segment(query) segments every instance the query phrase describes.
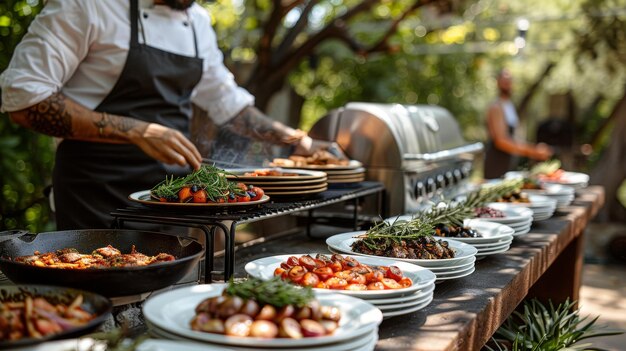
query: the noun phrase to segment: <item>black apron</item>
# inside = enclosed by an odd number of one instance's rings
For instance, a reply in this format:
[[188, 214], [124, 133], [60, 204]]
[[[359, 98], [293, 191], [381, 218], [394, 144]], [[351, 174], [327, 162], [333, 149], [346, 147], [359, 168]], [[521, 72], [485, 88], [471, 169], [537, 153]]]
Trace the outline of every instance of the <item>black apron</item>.
[[[485, 153], [484, 170], [484, 179], [494, 179], [502, 177], [507, 172], [513, 169], [518, 160], [518, 158], [497, 148], [493, 141], [490, 140], [487, 144]], [[516, 128], [509, 126], [508, 131], [511, 138], [513, 137]]]
[[[97, 228], [107, 228], [111, 226], [111, 211], [129, 204], [128, 195], [134, 192], [151, 188], [170, 174], [183, 175], [191, 169], [166, 165], [151, 158], [133, 144], [116, 144], [63, 140], [57, 149], [53, 179], [57, 230]], [[189, 121], [191, 117], [191, 94], [201, 77], [203, 69], [202, 59], [198, 57], [197, 39], [193, 23], [189, 23], [192, 27], [195, 51], [195, 57], [182, 56], [148, 46], [142, 29], [143, 45], [138, 42], [140, 16], [137, 0], [130, 0], [130, 47], [125, 65], [113, 89], [95, 110], [101, 112], [135, 118], [143, 121], [161, 124], [189, 135]]]

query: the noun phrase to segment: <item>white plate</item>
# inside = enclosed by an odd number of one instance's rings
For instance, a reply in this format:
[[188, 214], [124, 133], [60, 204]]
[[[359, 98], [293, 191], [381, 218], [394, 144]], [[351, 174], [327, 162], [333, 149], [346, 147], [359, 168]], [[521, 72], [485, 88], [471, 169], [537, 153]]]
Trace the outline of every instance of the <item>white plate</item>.
[[[378, 340], [378, 327], [366, 333], [359, 336], [350, 341], [321, 346], [289, 348], [281, 348], [280, 351], [344, 351], [363, 350], [368, 349], [369, 345]], [[257, 345], [254, 347], [244, 347], [230, 346], [215, 344], [204, 343], [187, 339], [179, 335], [173, 334], [158, 328], [151, 324], [148, 331], [152, 336], [172, 340], [169, 342], [178, 343], [182, 343], [201, 347], [201, 350], [218, 351], [242, 351], [263, 350], [270, 351], [263, 345]], [[163, 349], [158, 348], [157, 351], [170, 351], [174, 350], [179, 351], [187, 351], [186, 349], [171, 348]], [[153, 351], [151, 348], [144, 351]], [[372, 345], [369, 349], [373, 349]], [[189, 351], [195, 351], [195, 349]]]
[[[448, 242], [451, 249], [455, 251], [455, 258], [445, 259], [411, 259], [391, 258], [399, 261], [403, 261], [416, 264], [426, 268], [435, 267], [440, 267], [457, 264], [465, 258], [470, 257], [476, 254], [477, 250], [470, 245], [451, 239], [445, 238], [447, 239], [440, 239]], [[331, 248], [338, 251], [361, 256], [370, 257], [379, 257], [381, 256], [368, 255], [354, 252], [351, 248], [351, 244], [359, 239], [354, 236], [365, 234], [365, 231], [358, 231], [356, 232], [352, 232], [334, 235], [326, 239], [327, 245]]]
[[498, 247], [503, 245], [506, 244], [510, 244], [513, 240], [513, 235], [512, 235], [507, 238], [507, 239], [496, 242], [494, 242], [486, 244], [470, 244], [473, 246], [477, 248], [479, 252], [482, 250], [494, 247]]
[[394, 304], [408, 302], [421, 299], [425, 296], [432, 293], [435, 288], [434, 280], [433, 283], [427, 287], [422, 290], [418, 291], [413, 294], [408, 296], [387, 298], [381, 299], [367, 299], [367, 302], [371, 303], [375, 306], [378, 307], [382, 305], [390, 304]]
[[458, 270], [451, 272], [437, 272], [437, 280], [441, 280], [441, 278], [449, 277], [453, 277], [464, 274], [470, 271], [472, 271], [476, 268], [474, 264], [462, 270]]
[[[364, 165], [360, 161], [354, 160], [350, 160], [348, 165], [316, 165], [298, 166], [290, 167], [284, 166], [280, 166], [281, 168], [288, 169], [294, 169], [315, 170], [323, 171], [328, 170], [349, 170], [361, 168]], [[272, 165], [272, 163], [269, 164]]]
[[432, 302], [433, 298], [432, 296], [427, 300], [425, 301], [421, 304], [408, 309], [401, 309], [397, 311], [388, 312], [384, 312], [383, 314], [383, 318], [387, 319], [393, 317], [412, 313], [420, 310], [424, 308]]
[[488, 252], [482, 253], [477, 254], [477, 258], [480, 258], [492, 255], [503, 253], [507, 252], [510, 248], [511, 247], [508, 247], [495, 251]]
[[509, 249], [511, 245], [511, 243], [507, 243], [499, 246], [483, 249], [478, 251], [477, 256], [487, 254], [505, 249]]
[[451, 239], [470, 244], [477, 244], [493, 242], [508, 238], [514, 233], [514, 229], [506, 225], [477, 219], [464, 220], [464, 225], [476, 231], [482, 237], [472, 238], [459, 238], [455, 237]]
[[[294, 169], [285, 169], [278, 167], [259, 167], [257, 168], [237, 168], [225, 169], [226, 172], [231, 173], [226, 178], [232, 179], [236, 179], [246, 183], [249, 182], [254, 185], [254, 181], [266, 182], [271, 180], [280, 182], [287, 181], [296, 181], [315, 180], [324, 178], [327, 176], [325, 172], [308, 170]], [[244, 176], [245, 173], [257, 171], [255, 170], [274, 170], [295, 175], [267, 176]]]
[[523, 192], [530, 194], [537, 195], [552, 196], [571, 195], [573, 196], [575, 192], [575, 189], [569, 186], [558, 184], [543, 184], [544, 189], [523, 189]]
[[462, 266], [454, 268], [443, 267], [437, 270], [433, 270], [434, 275], [445, 274], [451, 274], [467, 270], [475, 265], [475, 260], [473, 260], [473, 261]]
[[[378, 330], [377, 328], [367, 333], [362, 335], [352, 341], [332, 344], [326, 346], [289, 348], [281, 348], [282, 351], [301, 351], [343, 351], [362, 350], [366, 345], [370, 345], [373, 341], [378, 339]], [[207, 350], [211, 351], [215, 350], [234, 351], [268, 350], [262, 344], [255, 347], [240, 347], [203, 343], [196, 341], [191, 341], [178, 335], [167, 332], [152, 325], [150, 325], [149, 333], [153, 336], [160, 338], [169, 339], [171, 343], [178, 343], [182, 342], [196, 346], [201, 347], [201, 350]], [[177, 348], [167, 348], [165, 349], [157, 348], [158, 351], [170, 351], [174, 350], [179, 351], [186, 351], [186, 349], [180, 350]], [[144, 351], [153, 351], [153, 349], [148, 349]], [[167, 347], [172, 344], [166, 344]]]
[[[413, 281], [413, 285], [407, 288], [390, 290], [353, 291], [343, 290], [315, 289], [316, 290], [330, 291], [361, 298], [369, 298], [399, 296], [408, 295], [431, 284], [436, 278], [432, 272], [425, 268], [412, 264], [387, 258], [369, 257], [354, 255], [342, 255], [347, 257], [351, 257], [363, 264], [373, 266], [388, 266], [395, 265], [408, 277]], [[262, 258], [249, 262], [245, 266], [245, 271], [251, 276], [264, 280], [268, 280], [274, 277], [274, 270], [279, 267], [282, 262], [286, 262], [290, 256], [300, 257], [306, 254], [291, 254], [285, 255], [273, 256]], [[315, 253], [309, 255], [315, 257]]]
[[142, 191], [135, 192], [127, 196], [129, 200], [149, 206], [161, 207], [200, 208], [215, 208], [238, 207], [246, 207], [255, 206], [269, 201], [269, 196], [263, 195], [261, 199], [255, 201], [241, 202], [234, 202], [230, 203], [228, 202], [218, 203], [214, 202], [204, 203], [195, 203], [191, 202], [187, 203], [169, 202], [161, 202], [152, 198], [150, 194], [150, 190], [144, 190]]
[[205, 342], [241, 346], [256, 346], [261, 344], [269, 348], [291, 348], [315, 346], [341, 342], [362, 334], [379, 325], [382, 320], [382, 313], [372, 305], [360, 299], [334, 293], [316, 294], [316, 297], [322, 305], [328, 305], [338, 307], [342, 315], [339, 328], [332, 335], [312, 338], [292, 339], [268, 339], [249, 337], [232, 337], [220, 334], [206, 333], [192, 330], [188, 324], [194, 316], [196, 307], [203, 299], [220, 295], [227, 284], [209, 284], [181, 288], [169, 291], [150, 298], [143, 304], [143, 313], [146, 320], [161, 329], [186, 338]]
[[514, 237], [518, 237], [519, 236], [524, 235], [530, 232], [530, 226], [528, 229], [517, 231], [516, 232], [514, 235]]
[[475, 271], [475, 267], [471, 269], [457, 275], [446, 276], [440, 277], [437, 278], [437, 282], [438, 282], [457, 279], [465, 277], [470, 275]]
[[376, 305], [376, 307], [380, 309], [382, 313], [389, 312], [401, 309], [407, 309], [417, 305], [419, 305], [433, 297], [433, 293], [431, 292], [420, 297], [419, 299], [412, 301], [404, 303], [393, 304], [383, 305]]
[[446, 272], [457, 271], [466, 269], [471, 266], [476, 262], [476, 257], [472, 256], [460, 262], [459, 264], [451, 266], [436, 267], [432, 267], [428, 268], [428, 270], [436, 274], [438, 272]]
[[506, 217], [498, 218], [475, 218], [478, 219], [502, 224], [515, 223], [525, 220], [532, 217], [532, 210], [526, 208], [513, 205], [506, 203], [491, 203], [487, 206], [494, 209], [502, 211]]

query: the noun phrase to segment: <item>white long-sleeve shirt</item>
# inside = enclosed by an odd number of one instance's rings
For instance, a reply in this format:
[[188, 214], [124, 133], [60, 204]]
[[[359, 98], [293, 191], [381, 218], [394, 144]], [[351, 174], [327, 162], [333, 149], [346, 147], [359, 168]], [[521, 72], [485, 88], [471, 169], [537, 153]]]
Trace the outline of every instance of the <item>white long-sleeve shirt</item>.
[[[90, 109], [96, 108], [110, 92], [117, 81], [125, 64], [129, 48], [130, 36], [129, 0], [50, 0], [31, 24], [26, 35], [17, 47], [8, 68], [0, 75], [0, 88], [2, 92], [2, 111], [16, 111], [35, 105], [55, 93], [59, 92]], [[216, 124], [223, 124], [248, 105], [252, 105], [255, 99], [244, 89], [237, 86], [233, 76], [223, 64], [223, 55], [219, 49], [209, 15], [205, 9], [195, 4], [185, 12], [173, 10], [166, 6], [153, 4], [153, 0], [140, 0], [140, 9], [147, 45], [166, 51], [187, 56], [194, 56], [194, 40], [190, 23], [194, 26], [197, 36], [199, 57], [203, 59], [203, 73], [200, 81], [192, 93], [192, 102], [206, 110]], [[140, 30], [139, 41], [143, 42]]]

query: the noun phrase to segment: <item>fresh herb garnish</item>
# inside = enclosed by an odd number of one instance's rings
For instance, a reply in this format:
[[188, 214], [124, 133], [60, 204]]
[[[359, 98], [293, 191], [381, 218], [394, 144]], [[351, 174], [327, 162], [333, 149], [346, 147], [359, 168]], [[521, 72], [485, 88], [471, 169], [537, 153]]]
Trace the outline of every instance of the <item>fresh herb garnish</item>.
[[288, 305], [292, 305], [302, 307], [308, 304], [314, 297], [312, 289], [308, 287], [299, 288], [285, 282], [279, 277], [275, 277], [270, 280], [264, 281], [253, 278], [238, 282], [230, 281], [225, 290], [226, 295], [235, 296], [245, 299], [255, 299], [260, 305], [268, 304], [277, 307], [282, 307]]
[[199, 169], [186, 176], [182, 177], [174, 178], [174, 176], [168, 177], [163, 181], [151, 189], [151, 195], [156, 198], [164, 198], [169, 201], [177, 200], [179, 191], [184, 187], [197, 187], [197, 189], [204, 189], [207, 194], [207, 198], [212, 201], [216, 202], [221, 199], [226, 200], [229, 194], [239, 195], [243, 195], [245, 191], [238, 187], [237, 183], [229, 181], [225, 176], [227, 172], [212, 165], [204, 165]]
[[378, 247], [403, 240], [415, 240], [421, 237], [430, 237], [434, 235], [436, 225], [441, 224], [458, 226], [462, 226], [464, 219], [475, 217], [475, 209], [484, 205], [485, 203], [492, 202], [503, 196], [514, 192], [520, 189], [523, 183], [522, 179], [515, 179], [501, 182], [495, 185], [484, 187], [467, 195], [464, 200], [456, 202], [450, 202], [435, 206], [428, 210], [415, 215], [411, 220], [405, 221], [397, 220], [392, 223], [382, 222], [378, 223], [373, 227], [367, 231], [363, 237], [364, 244], [371, 248]]

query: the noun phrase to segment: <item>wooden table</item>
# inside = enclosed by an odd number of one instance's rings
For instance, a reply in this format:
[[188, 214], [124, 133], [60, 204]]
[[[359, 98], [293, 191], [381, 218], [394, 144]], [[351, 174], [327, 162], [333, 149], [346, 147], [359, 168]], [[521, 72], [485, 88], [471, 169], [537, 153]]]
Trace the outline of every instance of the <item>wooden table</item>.
[[[533, 224], [530, 234], [516, 238], [509, 252], [488, 257], [476, 263], [476, 272], [465, 278], [445, 282], [437, 285], [432, 303], [424, 309], [414, 313], [385, 320], [380, 327], [377, 350], [479, 350], [490, 338], [501, 324], [526, 297], [534, 297], [559, 303], [570, 297], [573, 301], [578, 299], [581, 279], [583, 239], [582, 235], [588, 223], [597, 213], [604, 203], [604, 190], [600, 187], [590, 187], [581, 191], [572, 205], [560, 211], [551, 219]], [[327, 251], [324, 240], [308, 240], [303, 233], [241, 250], [237, 252], [239, 262], [246, 262], [256, 258], [277, 254]], [[241, 266], [236, 268], [236, 276], [244, 276]]]

